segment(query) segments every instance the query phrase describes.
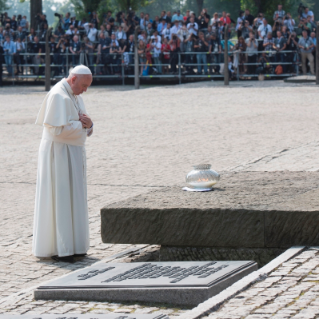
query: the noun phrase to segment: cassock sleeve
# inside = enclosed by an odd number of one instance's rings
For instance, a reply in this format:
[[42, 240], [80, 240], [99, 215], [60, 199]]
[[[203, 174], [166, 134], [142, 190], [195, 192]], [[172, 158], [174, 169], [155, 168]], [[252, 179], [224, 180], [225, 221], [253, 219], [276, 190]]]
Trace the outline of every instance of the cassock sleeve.
[[49, 127], [49, 130], [52, 135], [54, 135], [58, 136], [62, 138], [73, 139], [77, 139], [81, 137], [83, 133], [82, 123], [79, 121], [71, 121], [68, 125], [56, 127]]

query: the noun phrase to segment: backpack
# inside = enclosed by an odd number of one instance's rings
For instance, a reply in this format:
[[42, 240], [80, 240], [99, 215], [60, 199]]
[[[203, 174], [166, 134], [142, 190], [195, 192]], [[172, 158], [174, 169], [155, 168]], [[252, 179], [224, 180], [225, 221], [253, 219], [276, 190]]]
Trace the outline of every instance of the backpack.
[[278, 65], [275, 70], [275, 74], [280, 75], [278, 74], [283, 74], [283, 69], [281, 65]]

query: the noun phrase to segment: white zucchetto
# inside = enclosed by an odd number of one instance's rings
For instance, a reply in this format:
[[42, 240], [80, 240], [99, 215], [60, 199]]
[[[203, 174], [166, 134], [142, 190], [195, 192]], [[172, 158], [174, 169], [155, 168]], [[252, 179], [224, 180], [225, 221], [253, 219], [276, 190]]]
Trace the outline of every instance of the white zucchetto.
[[69, 72], [73, 74], [86, 75], [92, 75], [92, 74], [89, 68], [83, 65], [79, 65], [75, 67]]

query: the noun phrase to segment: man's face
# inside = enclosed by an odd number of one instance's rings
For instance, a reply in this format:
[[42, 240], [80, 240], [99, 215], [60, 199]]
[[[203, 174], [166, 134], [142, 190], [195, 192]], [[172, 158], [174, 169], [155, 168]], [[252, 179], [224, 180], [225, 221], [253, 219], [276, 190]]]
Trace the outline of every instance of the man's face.
[[78, 36], [74, 36], [73, 39], [73, 40], [76, 44], [78, 41]]
[[267, 22], [268, 21], [264, 20], [263, 21], [264, 26], [267, 26]]
[[39, 41], [38, 37], [34, 37], [34, 40], [37, 44]]
[[111, 27], [108, 23], [107, 28], [108, 32], [109, 31]]
[[311, 16], [307, 16], [307, 22], [311, 22]]
[[[248, 11], [250, 10], [245, 10], [245, 15], [247, 15], [248, 16], [250, 12]], [[223, 14], [223, 16], [224, 16], [224, 15]]]
[[307, 31], [303, 31], [302, 34], [304, 38], [307, 38]]
[[144, 13], [141, 13], [140, 16], [141, 19], [145, 18], [144, 17]]
[[129, 39], [132, 43], [134, 39], [134, 36], [132, 35], [130, 35]]
[[18, 31], [21, 32], [22, 32], [22, 27], [18, 27]]
[[312, 32], [311, 34], [311, 38], [315, 38], [315, 32]]
[[309, 8], [305, 8], [304, 12], [307, 14], [309, 10]]
[[278, 11], [282, 11], [282, 5], [278, 5]]
[[279, 31], [277, 31], [277, 38], [281, 38], [281, 32]]
[[10, 40], [10, 37], [6, 37], [6, 40], [9, 44]]
[[114, 42], [115, 38], [115, 34], [112, 34], [111, 37], [111, 38]]
[[70, 85], [72, 90], [75, 95], [79, 95], [87, 91], [88, 87], [91, 85], [92, 81], [92, 75], [76, 75], [78, 76], [73, 76], [71, 79], [71, 85]]
[[192, 18], [194, 17], [190, 18], [190, 23], [194, 23], [194, 18]]

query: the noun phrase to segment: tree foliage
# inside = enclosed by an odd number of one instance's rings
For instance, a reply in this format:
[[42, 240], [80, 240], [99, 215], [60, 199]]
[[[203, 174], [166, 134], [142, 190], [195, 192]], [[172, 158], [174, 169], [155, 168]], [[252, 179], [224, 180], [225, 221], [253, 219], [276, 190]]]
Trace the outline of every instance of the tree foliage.
[[9, 7], [6, 2], [6, 0], [0, 0], [0, 12], [3, 12], [9, 9]]

